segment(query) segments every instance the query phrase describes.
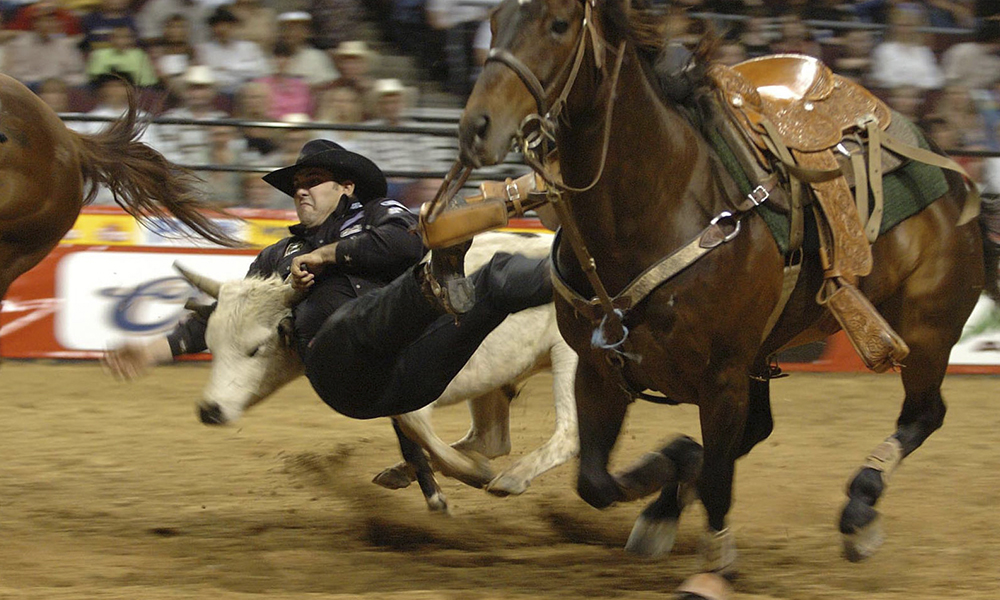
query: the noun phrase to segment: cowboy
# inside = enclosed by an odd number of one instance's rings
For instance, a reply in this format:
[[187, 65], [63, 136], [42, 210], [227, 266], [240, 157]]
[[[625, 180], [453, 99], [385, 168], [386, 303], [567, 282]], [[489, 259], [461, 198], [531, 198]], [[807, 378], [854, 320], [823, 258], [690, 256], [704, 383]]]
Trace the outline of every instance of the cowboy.
[[[432, 252], [430, 260], [417, 264], [424, 252], [414, 215], [394, 200], [385, 199], [386, 182], [381, 170], [366, 158], [325, 139], [307, 142], [294, 165], [273, 171], [263, 179], [292, 198], [301, 222], [289, 228], [292, 235], [264, 249], [250, 266], [249, 275], [290, 274], [293, 286], [309, 292], [294, 312], [294, 346], [305, 365], [307, 377], [320, 397], [335, 410], [353, 418], [370, 418], [400, 414], [421, 408], [438, 398], [487, 335], [511, 313], [552, 301], [552, 289], [547, 261], [498, 252], [485, 267], [465, 278], [462, 266], [467, 242]], [[106, 354], [104, 362], [116, 377], [132, 379], [154, 364], [170, 362], [177, 355], [204, 351], [206, 320], [194, 314], [180, 323], [170, 335], [143, 345], [129, 345]]]

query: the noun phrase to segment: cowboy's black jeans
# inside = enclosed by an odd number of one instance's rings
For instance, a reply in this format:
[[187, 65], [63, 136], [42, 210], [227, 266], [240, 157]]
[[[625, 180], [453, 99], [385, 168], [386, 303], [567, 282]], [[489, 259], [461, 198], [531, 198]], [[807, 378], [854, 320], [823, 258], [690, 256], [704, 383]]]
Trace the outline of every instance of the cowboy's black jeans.
[[553, 294], [548, 259], [534, 259], [500, 252], [479, 270], [470, 275], [477, 291], [474, 307], [456, 322], [452, 315], [444, 315], [425, 298], [413, 273], [408, 271], [387, 286], [345, 304], [326, 320], [313, 341], [306, 360], [306, 374], [316, 392], [332, 408], [349, 417], [363, 419], [396, 415], [422, 408], [439, 397], [453, 378], [464, 366], [486, 336], [511, 313], [550, 302]]

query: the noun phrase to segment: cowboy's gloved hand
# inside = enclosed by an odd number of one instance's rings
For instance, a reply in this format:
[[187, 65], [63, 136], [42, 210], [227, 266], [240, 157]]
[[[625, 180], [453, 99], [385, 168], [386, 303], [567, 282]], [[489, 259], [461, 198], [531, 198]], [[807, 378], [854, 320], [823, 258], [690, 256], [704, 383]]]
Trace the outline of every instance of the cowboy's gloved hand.
[[315, 275], [322, 271], [324, 263], [323, 257], [316, 251], [297, 256], [293, 260], [290, 271], [292, 287], [299, 290], [306, 289], [315, 283]]

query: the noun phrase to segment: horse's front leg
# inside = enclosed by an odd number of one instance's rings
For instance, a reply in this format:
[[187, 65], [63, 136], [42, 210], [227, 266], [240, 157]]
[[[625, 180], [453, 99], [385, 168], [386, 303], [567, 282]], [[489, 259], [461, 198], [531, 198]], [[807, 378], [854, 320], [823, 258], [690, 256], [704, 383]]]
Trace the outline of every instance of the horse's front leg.
[[617, 481], [608, 471], [610, 454], [616, 442], [632, 398], [615, 384], [618, 379], [607, 372], [607, 365], [600, 359], [586, 361], [583, 356], [577, 370], [575, 387], [580, 441], [580, 456], [577, 487], [578, 494], [586, 502], [596, 508], [604, 508], [626, 498]]
[[699, 403], [704, 451], [703, 465], [698, 482], [698, 492], [707, 514], [708, 528], [702, 540], [701, 550], [705, 563], [705, 570], [727, 575], [733, 574], [736, 555], [735, 540], [726, 523], [726, 517], [732, 505], [732, 489], [736, 460], [739, 456], [749, 410], [749, 390], [746, 366], [730, 366], [714, 373], [712, 382], [708, 382]]

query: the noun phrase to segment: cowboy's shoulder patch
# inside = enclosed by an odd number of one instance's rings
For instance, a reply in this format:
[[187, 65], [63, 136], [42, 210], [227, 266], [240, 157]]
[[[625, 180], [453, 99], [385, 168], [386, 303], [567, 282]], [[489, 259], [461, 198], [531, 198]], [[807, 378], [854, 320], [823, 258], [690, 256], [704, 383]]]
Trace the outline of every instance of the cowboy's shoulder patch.
[[358, 234], [363, 230], [363, 225], [359, 223], [344, 229], [339, 233], [342, 238]]
[[303, 245], [303, 241], [291, 241], [286, 247], [284, 252], [283, 257], [287, 257], [298, 252], [302, 249]]

